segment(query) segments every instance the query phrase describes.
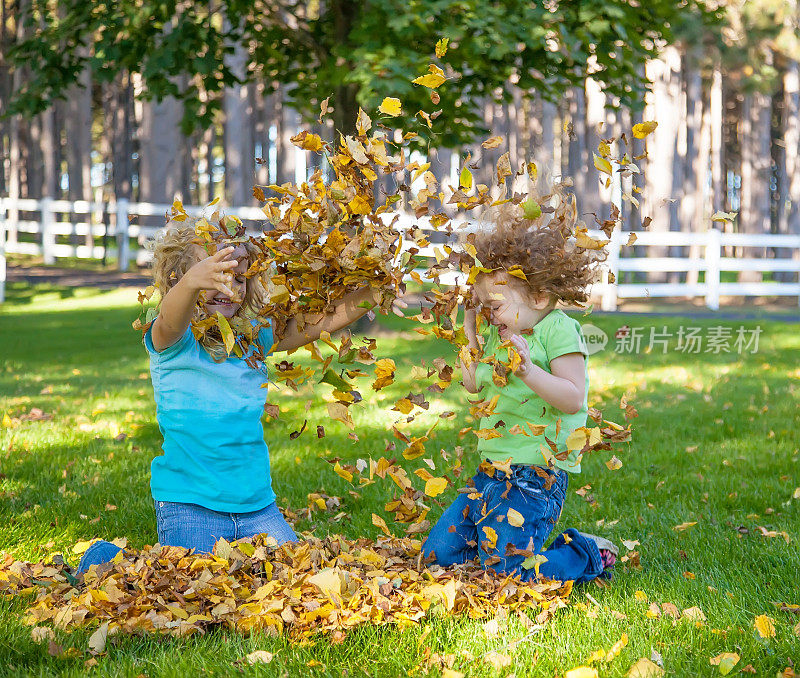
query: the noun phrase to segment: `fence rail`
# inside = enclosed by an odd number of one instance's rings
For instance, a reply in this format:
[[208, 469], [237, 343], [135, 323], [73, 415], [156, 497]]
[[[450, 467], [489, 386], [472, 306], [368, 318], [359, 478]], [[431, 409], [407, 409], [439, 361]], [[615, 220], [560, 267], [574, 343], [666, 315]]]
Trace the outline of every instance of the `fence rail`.
[[[634, 232], [636, 247], [689, 248], [689, 256], [628, 256], [633, 249], [624, 247], [632, 232], [614, 232], [609, 243], [605, 274], [591, 292], [600, 299], [602, 310], [615, 310], [620, 299], [656, 297], [703, 297], [708, 308], [718, 310], [721, 296], [787, 296], [800, 298], [800, 235], [723, 233], [715, 228], [704, 232]], [[171, 205], [133, 202], [123, 199], [112, 202], [99, 202], [0, 198], [0, 302], [3, 301], [6, 276], [5, 253], [41, 255], [47, 265], [61, 258], [116, 260], [119, 270], [128, 270], [132, 259], [139, 264], [147, 263], [151, 253], [143, 247], [145, 240], [154, 237]], [[260, 207], [225, 207], [225, 213], [242, 219], [251, 235], [259, 235], [265, 216]], [[732, 282], [722, 280], [722, 272], [748, 272], [777, 273], [787, 280], [776, 281]], [[621, 280], [627, 274], [687, 274], [686, 282], [625, 282]], [[414, 223], [424, 230], [431, 228], [424, 219], [415, 221], [411, 215], [402, 215], [398, 225], [403, 229]], [[445, 284], [463, 284], [464, 276], [453, 273], [440, 278]], [[444, 243], [434, 243], [420, 250], [419, 256], [434, 258], [434, 248]], [[185, 211], [192, 216], [202, 215], [204, 207], [188, 206]], [[722, 256], [733, 248], [739, 250], [736, 256]], [[142, 223], [153, 217], [158, 217], [153, 224]], [[763, 256], [749, 251], [763, 250]], [[767, 257], [767, 250], [776, 256]]]

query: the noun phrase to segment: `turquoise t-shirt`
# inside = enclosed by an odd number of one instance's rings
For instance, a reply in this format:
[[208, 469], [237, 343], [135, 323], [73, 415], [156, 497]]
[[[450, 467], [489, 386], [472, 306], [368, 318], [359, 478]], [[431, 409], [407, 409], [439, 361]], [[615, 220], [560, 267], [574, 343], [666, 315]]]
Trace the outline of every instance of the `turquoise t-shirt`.
[[[151, 465], [151, 491], [154, 500], [197, 504], [212, 510], [228, 512], [249, 512], [262, 509], [276, 501], [271, 482], [269, 456], [261, 420], [267, 397], [268, 377], [265, 366], [255, 370], [234, 355], [217, 364], [197, 341], [189, 327], [182, 337], [173, 345], [160, 352], [153, 348], [150, 328], [145, 334], [144, 342], [150, 357], [150, 368], [156, 404], [156, 416], [163, 438], [163, 455], [155, 457]], [[266, 352], [273, 344], [273, 334], [270, 326], [259, 331], [258, 340]]]

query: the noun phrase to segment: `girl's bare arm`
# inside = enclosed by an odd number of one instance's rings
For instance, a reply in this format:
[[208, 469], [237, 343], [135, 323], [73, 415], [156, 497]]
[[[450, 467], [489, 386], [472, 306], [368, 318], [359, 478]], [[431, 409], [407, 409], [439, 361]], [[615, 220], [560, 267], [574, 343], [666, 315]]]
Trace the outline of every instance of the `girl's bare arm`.
[[[464, 327], [466, 336], [468, 341], [468, 349], [479, 349], [476, 324], [477, 315], [475, 309], [469, 309], [465, 311]], [[466, 390], [471, 393], [478, 393], [476, 382], [476, 363], [472, 359], [468, 364], [459, 356], [462, 372], [462, 382]]]
[[[284, 335], [274, 348], [275, 352], [292, 350], [306, 345], [318, 339], [323, 332], [332, 333], [351, 324], [363, 316], [372, 308], [381, 302], [381, 293], [379, 289], [365, 287], [348, 294], [336, 304], [334, 312], [330, 314], [318, 314], [306, 317], [306, 324], [301, 332], [298, 328], [295, 318], [289, 321]], [[402, 300], [396, 299], [393, 305], [395, 312], [401, 314], [399, 309], [408, 307]]]
[[226, 259], [235, 248], [227, 247], [193, 265], [167, 293], [162, 300], [159, 310], [159, 314], [152, 325], [151, 334], [154, 349], [160, 352], [176, 343], [183, 335], [190, 324], [195, 305], [200, 291], [206, 289], [215, 289], [233, 297], [233, 293], [227, 284], [230, 279], [230, 271], [238, 265], [237, 259]]

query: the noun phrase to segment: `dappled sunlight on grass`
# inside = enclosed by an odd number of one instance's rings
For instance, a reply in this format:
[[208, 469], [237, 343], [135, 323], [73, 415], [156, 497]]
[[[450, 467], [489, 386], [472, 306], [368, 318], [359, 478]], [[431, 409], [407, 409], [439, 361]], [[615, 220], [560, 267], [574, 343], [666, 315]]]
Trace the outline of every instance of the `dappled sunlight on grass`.
[[[430, 659], [425, 651], [452, 656], [452, 667], [471, 676], [497, 675], [480, 657], [490, 650], [513, 655], [512, 670], [519, 676], [560, 674], [629, 634], [629, 644], [601, 674], [623, 675], [637, 658], [659, 651], [672, 675], [712, 675], [709, 657], [735, 649], [763, 675], [776, 675], [794, 651], [796, 617], [777, 611], [772, 602], [798, 603], [796, 579], [800, 552], [800, 501], [792, 497], [800, 483], [797, 420], [800, 335], [796, 326], [770, 322], [691, 320], [693, 326], [764, 327], [757, 354], [615, 353], [613, 344], [589, 359], [592, 384], [589, 401], [613, 421], [624, 421], [618, 398], [628, 394], [638, 411], [632, 441], [616, 453], [624, 465], [613, 473], [604, 465], [612, 453], [596, 453], [585, 460], [583, 473], [572, 479], [559, 529], [572, 526], [616, 540], [639, 540], [642, 570], [620, 566], [610, 587], [582, 586], [573, 592], [574, 605], [559, 611], [545, 627], [532, 633], [516, 616], [499, 620], [498, 634], [486, 633], [483, 620], [430, 617], [420, 628], [359, 628], [338, 645], [321, 638], [306, 646], [291, 646], [282, 637], [239, 637], [223, 631], [189, 639], [120, 638], [94, 672], [104, 675], [189, 675], [202, 666], [214, 674], [231, 673], [233, 661], [258, 648], [276, 653], [269, 672], [307, 675], [311, 659], [322, 663], [329, 674], [405, 675]], [[78, 540], [127, 536], [134, 547], [156, 541], [155, 518], [149, 491], [149, 466], [161, 446], [145, 352], [131, 324], [137, 310], [131, 289], [98, 294], [83, 290], [64, 300], [52, 292], [3, 309], [0, 318], [3, 365], [0, 369], [0, 413], [13, 419], [11, 427], [0, 427], [0, 548], [20, 558], [41, 559], [61, 550], [74, 562], [71, 546]], [[271, 389], [269, 400], [281, 406], [281, 417], [264, 425], [279, 504], [297, 513], [308, 506], [308, 493], [323, 492], [341, 500], [335, 511], [317, 511], [295, 527], [320, 535], [376, 536], [371, 513], [381, 514], [394, 485], [387, 480], [360, 487], [336, 475], [327, 460], [332, 455], [350, 463], [360, 458], [395, 457], [409, 470], [416, 468], [392, 448], [391, 425], [405, 417], [388, 409], [408, 392], [424, 394], [431, 407], [404, 430], [419, 436], [438, 420], [427, 454], [439, 472], [447, 469], [440, 452], [464, 446], [466, 473], [478, 462], [473, 434], [459, 440], [458, 430], [469, 425], [467, 395], [456, 382], [437, 396], [410, 379], [411, 367], [441, 356], [453, 362], [450, 345], [408, 333], [410, 323], [391, 317], [380, 321], [377, 356], [395, 359], [398, 381], [375, 395], [364, 378], [360, 390], [366, 401], [352, 409], [358, 440], [351, 439], [348, 428], [326, 416], [329, 386]], [[83, 663], [52, 659], [20, 621], [24, 602], [0, 598], [1, 673], [11, 661], [20, 673], [82, 675]], [[621, 325], [667, 327], [674, 332], [683, 320], [595, 314], [579, 318], [613, 334]], [[652, 603], [701, 608], [708, 620], [702, 624], [653, 612]], [[753, 630], [753, 618], [761, 613], [774, 617], [778, 637], [764, 642]], [[433, 521], [456, 494], [452, 489], [429, 502]], [[88, 633], [80, 631], [58, 642], [85, 649]], [[22, 420], [34, 407], [53, 416], [52, 420]], [[301, 350], [288, 359], [311, 365], [309, 354]], [[307, 420], [307, 430], [294, 440], [288, 437]], [[457, 413], [453, 420], [438, 418], [444, 410]], [[325, 426], [325, 438], [317, 439], [316, 425]], [[389, 522], [391, 529], [402, 535], [403, 527]]]

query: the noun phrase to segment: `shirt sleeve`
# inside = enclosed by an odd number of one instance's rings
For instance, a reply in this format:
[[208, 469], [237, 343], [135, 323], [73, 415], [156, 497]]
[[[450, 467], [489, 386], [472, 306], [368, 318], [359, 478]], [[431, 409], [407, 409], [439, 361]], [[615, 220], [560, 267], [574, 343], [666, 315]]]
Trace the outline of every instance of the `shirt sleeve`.
[[578, 322], [568, 316], [564, 315], [557, 319], [549, 329], [544, 339], [544, 348], [549, 362], [560, 356], [572, 353], [580, 353], [588, 357], [588, 350]]
[[195, 341], [190, 325], [186, 330], [182, 336], [172, 345], [161, 351], [155, 350], [152, 340], [152, 323], [145, 333], [144, 338], [144, 345], [150, 356], [162, 360], [169, 359], [179, 354], [188, 348]]

